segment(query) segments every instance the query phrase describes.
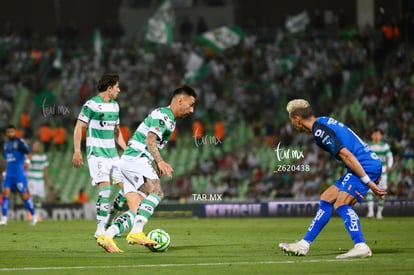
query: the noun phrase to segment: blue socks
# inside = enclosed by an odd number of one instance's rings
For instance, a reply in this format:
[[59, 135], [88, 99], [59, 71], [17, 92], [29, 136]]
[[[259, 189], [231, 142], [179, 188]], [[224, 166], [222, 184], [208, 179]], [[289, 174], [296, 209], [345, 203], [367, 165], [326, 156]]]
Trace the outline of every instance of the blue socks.
[[360, 226], [360, 220], [356, 212], [348, 205], [344, 205], [336, 209], [337, 213], [340, 215], [344, 222], [345, 228], [346, 228], [354, 243], [355, 244], [361, 243], [365, 243], [365, 242]]
[[321, 200], [320, 203], [319, 208], [314, 218], [311, 223], [305, 236], [303, 239], [309, 243], [311, 243], [318, 235], [320, 233], [331, 217], [333, 209], [333, 205], [331, 203]]
[[[355, 244], [361, 243], [365, 243], [365, 242], [360, 226], [360, 220], [356, 212], [348, 205], [344, 205], [336, 209], [336, 210], [344, 222], [345, 227], [349, 234]], [[306, 234], [303, 239], [309, 243], [313, 242], [314, 240], [322, 230], [329, 220], [331, 216], [333, 209], [333, 204], [321, 200], [320, 203], [319, 209], [311, 223]]]
[[3, 217], [7, 217], [8, 211], [10, 206], [10, 202], [9, 198], [3, 197], [2, 206], [2, 215]]
[[24, 203], [26, 207], [33, 216], [35, 213], [34, 205], [32, 199], [30, 198], [28, 198], [24, 200]]

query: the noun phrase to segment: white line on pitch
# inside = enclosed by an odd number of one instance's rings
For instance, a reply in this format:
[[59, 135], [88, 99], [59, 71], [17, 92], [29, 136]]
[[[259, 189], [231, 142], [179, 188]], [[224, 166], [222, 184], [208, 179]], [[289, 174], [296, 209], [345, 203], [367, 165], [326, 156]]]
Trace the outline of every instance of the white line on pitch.
[[[243, 262], [236, 262], [196, 263], [191, 263], [173, 264], [175, 263], [167, 264], [151, 264], [131, 265], [91, 266], [82, 266], [60, 267], [33, 267], [11, 268], [0, 268], [0, 271], [26, 271], [49, 270], [59, 270], [82, 269], [96, 269], [119, 268], [147, 268], [174, 267], [182, 267], [205, 266], [211, 266], [234, 265], [245, 265], [268, 264], [283, 264], [306, 263], [336, 262], [346, 261], [350, 261], [346, 259], [339, 260], [337, 259], [332, 259], [328, 260], [295, 260], [279, 261], [275, 261]], [[360, 259], [352, 259], [355, 261]]]

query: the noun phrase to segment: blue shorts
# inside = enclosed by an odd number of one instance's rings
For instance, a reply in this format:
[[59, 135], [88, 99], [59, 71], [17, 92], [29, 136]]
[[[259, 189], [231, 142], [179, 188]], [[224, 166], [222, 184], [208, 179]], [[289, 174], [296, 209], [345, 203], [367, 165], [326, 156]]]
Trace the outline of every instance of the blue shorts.
[[[339, 188], [339, 190], [350, 194], [358, 200], [359, 203], [363, 201], [368, 190], [370, 189], [368, 185], [363, 183], [359, 177], [355, 174], [349, 170], [347, 170], [347, 173], [336, 181], [334, 185]], [[373, 172], [366, 171], [367, 174], [373, 182], [377, 181], [380, 177], [382, 172], [382, 168], [380, 165], [378, 170]]]
[[7, 173], [2, 185], [3, 189], [8, 188], [9, 188], [13, 191], [16, 191], [21, 194], [27, 192], [27, 184], [26, 175], [23, 174], [21, 175], [18, 174], [10, 175]]

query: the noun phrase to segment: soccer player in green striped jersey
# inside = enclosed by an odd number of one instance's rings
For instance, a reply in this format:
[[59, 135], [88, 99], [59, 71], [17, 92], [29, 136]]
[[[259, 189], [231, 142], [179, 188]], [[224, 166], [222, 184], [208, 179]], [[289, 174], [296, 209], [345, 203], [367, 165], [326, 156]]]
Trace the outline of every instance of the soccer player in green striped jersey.
[[[32, 154], [30, 158], [30, 164], [27, 173], [28, 184], [28, 188], [32, 197], [34, 205], [36, 209], [36, 213], [38, 214], [46, 195], [45, 186], [47, 189], [50, 185], [49, 181], [48, 166], [48, 159], [46, 154], [41, 152], [41, 144], [38, 140], [32, 143]], [[38, 216], [38, 221], [40, 218]]]
[[[393, 156], [392, 152], [388, 143], [383, 140], [383, 133], [381, 129], [375, 129], [371, 134], [371, 141], [368, 142], [370, 149], [377, 154], [380, 159], [382, 163], [382, 172], [381, 179], [378, 185], [382, 190], [387, 190], [388, 184], [388, 178], [387, 173], [391, 171], [393, 164]], [[369, 191], [366, 196], [367, 203], [368, 209], [367, 217], [372, 218], [374, 217], [374, 195], [372, 191]], [[378, 204], [376, 218], [381, 219], [384, 217], [382, 215], [385, 203], [385, 197], [383, 196], [378, 200]]]
[[121, 210], [124, 202], [122, 176], [119, 169], [119, 155], [118, 155], [115, 142], [125, 151], [126, 145], [119, 127], [119, 105], [115, 100], [120, 92], [119, 76], [115, 74], [104, 74], [98, 82], [97, 88], [100, 93], [88, 100], [83, 106], [77, 120], [74, 131], [74, 152], [72, 162], [75, 168], [80, 167], [83, 163], [81, 148], [82, 128], [86, 127], [86, 150], [89, 170], [93, 186], [98, 186], [99, 190], [96, 206], [97, 224], [97, 228], [95, 234], [95, 238], [103, 233], [111, 220], [111, 209], [110, 205], [111, 183], [117, 183], [121, 189], [113, 204], [112, 210]]
[[[190, 87], [185, 85], [175, 89], [169, 106], [157, 108], [151, 112], [139, 126], [128, 142], [128, 146], [121, 158], [120, 165], [121, 170], [124, 180], [124, 191], [127, 201], [129, 210], [118, 217], [105, 233], [98, 237], [97, 242], [102, 247], [108, 252], [123, 252], [117, 246], [113, 239], [117, 235], [131, 228], [131, 230], [126, 239], [130, 244], [151, 245], [156, 245], [157, 243], [147, 238], [143, 230], [144, 226], [152, 215], [164, 196], [160, 182], [160, 176], [165, 175], [171, 178], [173, 173], [173, 169], [171, 165], [163, 160], [159, 150], [163, 148], [170, 138], [175, 128], [176, 123], [176, 119], [181, 119], [193, 113], [196, 99], [196, 92]], [[155, 164], [157, 171], [153, 168], [153, 163]]]

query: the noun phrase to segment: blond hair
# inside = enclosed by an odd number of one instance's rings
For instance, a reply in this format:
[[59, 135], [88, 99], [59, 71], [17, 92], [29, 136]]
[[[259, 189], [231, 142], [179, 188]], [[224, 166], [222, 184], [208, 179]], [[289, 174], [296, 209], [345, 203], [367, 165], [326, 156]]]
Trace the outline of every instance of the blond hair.
[[313, 112], [311, 107], [308, 101], [304, 99], [296, 99], [289, 101], [286, 107], [286, 109], [289, 114], [289, 116], [292, 116], [299, 115], [305, 118], [313, 115]]

